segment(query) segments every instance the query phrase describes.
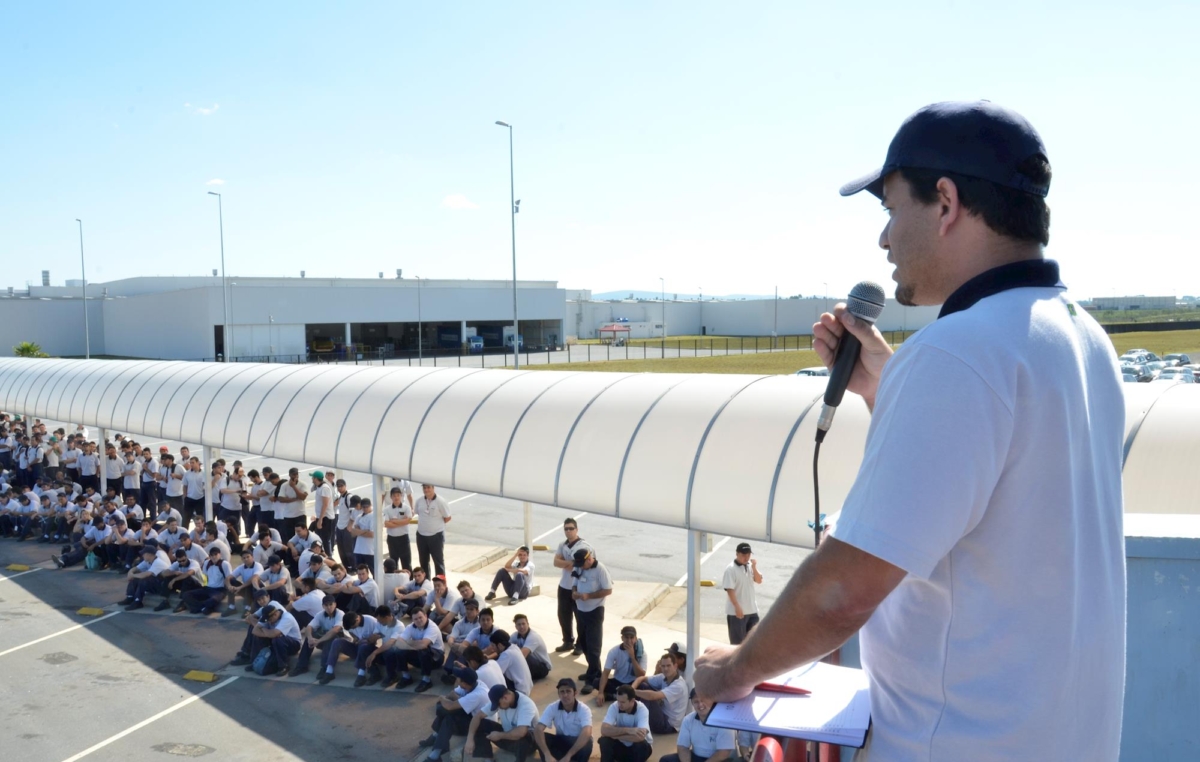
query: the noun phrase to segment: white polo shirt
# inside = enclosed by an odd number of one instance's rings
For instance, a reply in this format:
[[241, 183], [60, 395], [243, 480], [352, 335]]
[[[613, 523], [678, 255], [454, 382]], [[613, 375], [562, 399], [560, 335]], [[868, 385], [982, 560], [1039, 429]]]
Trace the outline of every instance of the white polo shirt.
[[[734, 594], [742, 608], [743, 614], [747, 616], [758, 613], [752, 573], [749, 563], [744, 566], [739, 565], [735, 559], [725, 569], [722, 580], [722, 590], [733, 590]], [[736, 610], [732, 601], [726, 595], [725, 602], [725, 612], [727, 616], [736, 616]]]
[[[314, 510], [315, 518], [323, 518], [327, 520], [333, 520], [335, 517], [335, 510], [333, 502], [333, 490], [327, 483], [323, 483], [318, 487], [315, 488], [310, 492], [314, 502]], [[322, 505], [324, 505], [324, 509], [322, 512]]]
[[506, 678], [513, 681], [517, 691], [528, 696], [532, 689], [533, 682], [528, 663], [518, 647], [513, 647], [511, 644], [497, 656], [496, 661]]
[[505, 676], [499, 664], [494, 660], [488, 659], [485, 663], [481, 665], [475, 670], [480, 683], [484, 684], [488, 690], [495, 685], [506, 685]]
[[415, 510], [418, 519], [417, 534], [425, 536], [431, 536], [445, 531], [445, 519], [451, 516], [449, 507], [445, 500], [436, 494], [433, 500], [429, 501], [423, 496], [417, 499], [415, 503]]
[[1037, 739], [1037, 756], [1045, 759], [1116, 760], [1119, 751], [1124, 687], [1125, 621], [1125, 568], [1121, 474], [1125, 403], [1113, 345], [1094, 320], [1057, 288], [1019, 288], [988, 296], [925, 327], [900, 347], [884, 368], [859, 474], [832, 535], [909, 573], [861, 629], [861, 659], [870, 681], [872, 725], [864, 760], [1007, 760], [1026, 754], [1031, 739]]
[[678, 730], [677, 746], [691, 749], [694, 756], [709, 758], [720, 750], [734, 751], [736, 747], [736, 735], [734, 730], [707, 726], [699, 718], [695, 712], [691, 712], [683, 720]]
[[576, 699], [574, 711], [568, 711], [564, 709], [561, 701], [552, 702], [542, 713], [539, 724], [549, 729], [552, 728], [558, 736], [576, 738], [581, 734], [583, 728], [592, 726], [592, 714], [589, 707], [584, 702]]
[[[617, 728], [641, 728], [647, 731], [644, 741], [649, 744], [653, 745], [653, 737], [649, 730], [649, 715], [647, 706], [639, 700], [635, 700], [635, 709], [633, 713], [626, 713], [619, 710], [618, 702], [614, 700], [609, 706], [603, 722]], [[633, 745], [632, 741], [621, 740], [621, 743], [628, 747]]]
[[[384, 522], [395, 520], [403, 519], [412, 517], [412, 511], [406, 502], [402, 501], [399, 506], [393, 505], [389, 500], [382, 510]], [[386, 529], [387, 536], [392, 537], [403, 537], [408, 536], [408, 525], [397, 527], [390, 527]]]

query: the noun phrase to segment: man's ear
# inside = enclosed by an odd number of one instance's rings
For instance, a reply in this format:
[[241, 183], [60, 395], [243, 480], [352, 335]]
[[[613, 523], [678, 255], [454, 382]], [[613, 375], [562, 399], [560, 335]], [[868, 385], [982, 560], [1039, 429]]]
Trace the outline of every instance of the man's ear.
[[962, 216], [965, 212], [961, 204], [956, 184], [950, 179], [946, 177], [941, 177], [936, 184], [937, 196], [937, 203], [939, 210], [939, 235], [945, 237], [950, 229]]

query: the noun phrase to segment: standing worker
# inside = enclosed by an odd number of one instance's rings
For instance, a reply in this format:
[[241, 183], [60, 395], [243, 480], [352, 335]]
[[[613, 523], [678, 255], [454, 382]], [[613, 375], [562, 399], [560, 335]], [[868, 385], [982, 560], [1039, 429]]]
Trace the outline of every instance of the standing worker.
[[726, 610], [728, 637], [731, 645], [739, 645], [758, 623], [759, 617], [754, 586], [762, 583], [762, 576], [757, 569], [756, 561], [753, 557], [749, 543], [741, 542], [736, 547], [734, 560], [726, 567], [721, 584], [727, 595]]
[[777, 602], [740, 647], [713, 646], [696, 662], [696, 692], [724, 702], [748, 695], [756, 683], [828, 654], [860, 628], [861, 660], [870, 684], [871, 730], [859, 761], [921, 762], [1053, 759], [1116, 761], [1120, 751], [1124, 690], [1126, 585], [1121, 471], [1126, 403], [1112, 343], [1092, 317], [1066, 294], [1057, 263], [1044, 258], [1051, 216], [1045, 202], [1052, 174], [1042, 139], [1026, 119], [989, 101], [933, 104], [916, 112], [898, 129], [881, 170], [841, 189], [844, 196], [866, 189], [882, 201], [888, 217], [879, 241], [894, 269], [897, 302], [904, 305], [942, 305], [938, 318], [893, 352], [878, 330], [839, 306], [814, 326], [815, 348], [828, 367], [847, 331], [863, 344], [846, 389], [862, 396], [873, 417], [858, 474], [830, 536], [800, 565]]
[[438, 496], [434, 486], [430, 484], [422, 484], [423, 496], [415, 501], [415, 510], [418, 519], [417, 534], [417, 546], [420, 566], [428, 571], [431, 555], [436, 569], [436, 574], [445, 575], [446, 571], [444, 562], [445, 524], [452, 520], [449, 507], [445, 500]]

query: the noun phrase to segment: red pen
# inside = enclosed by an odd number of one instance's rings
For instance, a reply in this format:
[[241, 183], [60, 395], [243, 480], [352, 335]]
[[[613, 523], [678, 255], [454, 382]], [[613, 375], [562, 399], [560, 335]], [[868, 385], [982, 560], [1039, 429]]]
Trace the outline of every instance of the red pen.
[[767, 692], [794, 695], [810, 695], [810, 691], [799, 687], [773, 683], [766, 682], [755, 685], [755, 690]]

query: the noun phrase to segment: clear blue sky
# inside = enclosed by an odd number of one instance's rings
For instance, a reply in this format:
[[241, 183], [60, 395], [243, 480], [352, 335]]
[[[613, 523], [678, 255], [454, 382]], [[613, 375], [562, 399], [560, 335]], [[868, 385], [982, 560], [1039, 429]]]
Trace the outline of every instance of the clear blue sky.
[[657, 290], [663, 276], [669, 293], [822, 293], [841, 294], [862, 277], [892, 283], [876, 239], [885, 217], [869, 194], [840, 199], [838, 186], [878, 165], [897, 126], [914, 109], [935, 100], [988, 98], [1023, 112], [1043, 134], [1053, 167], [1051, 248], [1076, 296], [1200, 292], [1200, 262], [1190, 198], [1200, 167], [1196, 142], [1200, 124], [1200, 2], [957, 2], [932, 3], [326, 3], [8, 3], [0, 11], [0, 286], [79, 276], [75, 217], [84, 218], [90, 281], [154, 274], [204, 274], [219, 265], [215, 189], [224, 194], [227, 267], [231, 275], [392, 276], [510, 278], [508, 143], [498, 118], [515, 124], [518, 275], [584, 288]]

